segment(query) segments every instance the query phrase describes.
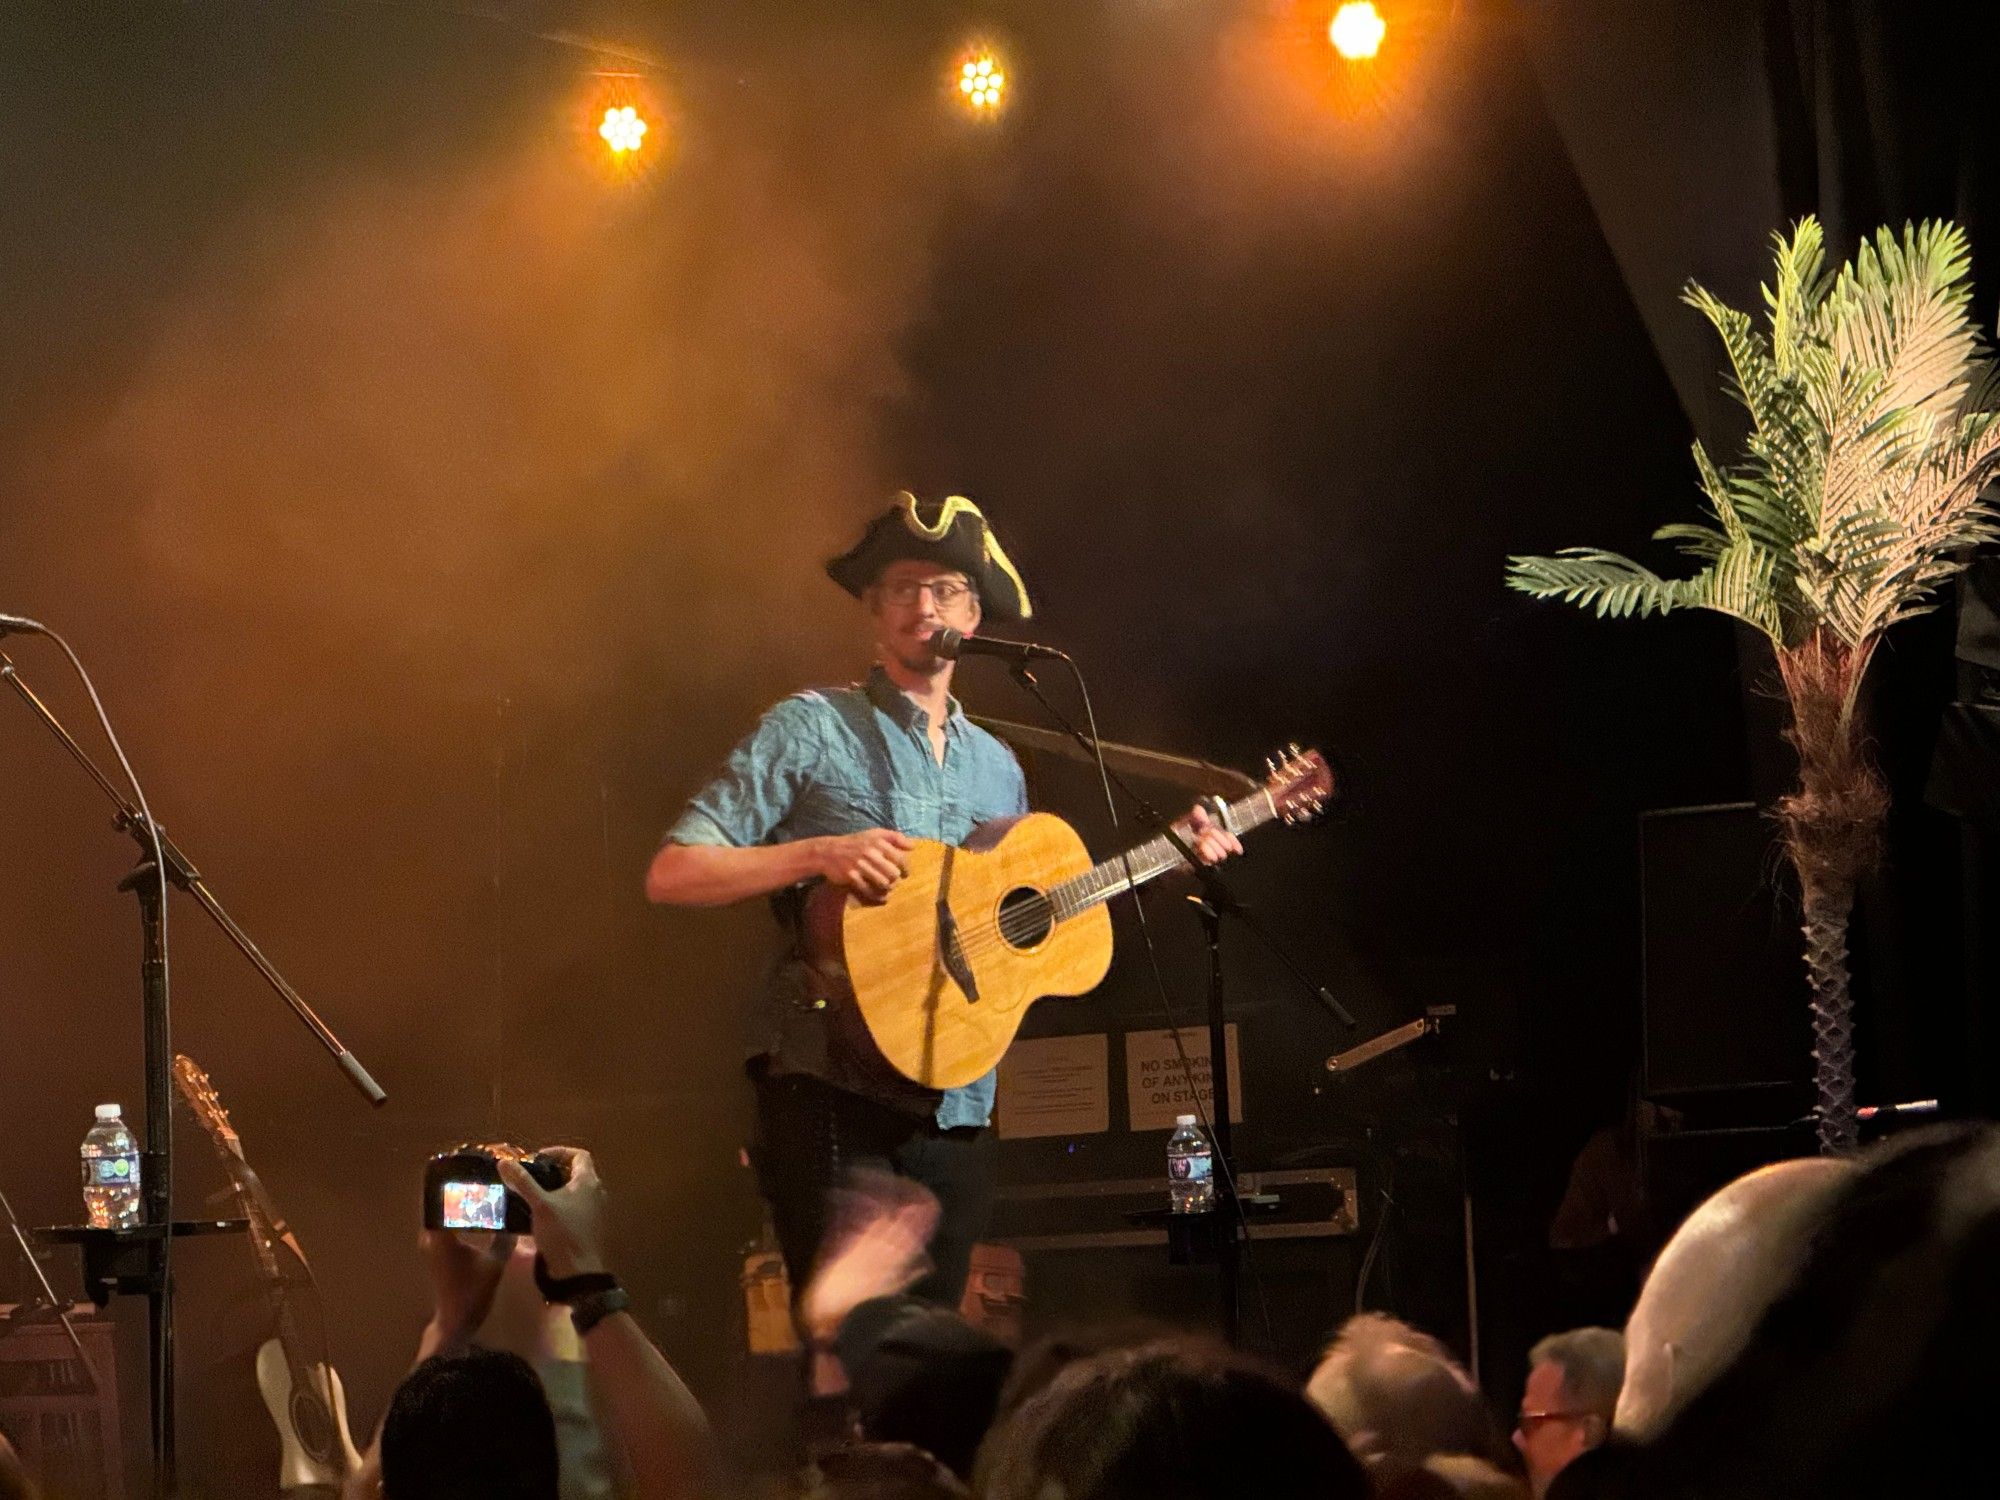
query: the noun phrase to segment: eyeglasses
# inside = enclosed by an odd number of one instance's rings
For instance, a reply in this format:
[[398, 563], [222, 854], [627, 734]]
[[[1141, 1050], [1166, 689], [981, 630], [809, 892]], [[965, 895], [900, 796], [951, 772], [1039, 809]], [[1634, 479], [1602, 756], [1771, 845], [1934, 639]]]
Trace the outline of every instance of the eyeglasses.
[[903, 606], [915, 603], [921, 592], [928, 589], [934, 601], [942, 608], [949, 608], [970, 596], [973, 591], [970, 585], [960, 580], [947, 578], [927, 580], [897, 580], [880, 585], [882, 595], [892, 604]]

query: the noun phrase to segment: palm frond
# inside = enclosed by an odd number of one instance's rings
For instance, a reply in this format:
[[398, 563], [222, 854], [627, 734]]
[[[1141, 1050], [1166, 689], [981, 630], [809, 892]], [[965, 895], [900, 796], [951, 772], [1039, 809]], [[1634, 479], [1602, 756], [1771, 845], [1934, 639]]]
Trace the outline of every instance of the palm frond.
[[1816, 219], [1808, 217], [1800, 221], [1789, 240], [1779, 232], [1772, 235], [1775, 269], [1773, 282], [1760, 288], [1769, 316], [1774, 362], [1782, 375], [1796, 375], [1799, 360], [1807, 344], [1814, 311], [1821, 305], [1834, 278], [1824, 267], [1824, 235]]
[[1622, 555], [1593, 549], [1571, 548], [1552, 556], [1517, 556], [1509, 559], [1507, 586], [1538, 598], [1554, 598], [1594, 609], [1598, 616], [1621, 618], [1666, 613], [1678, 603], [1673, 584]]
[[1749, 541], [1725, 548], [1708, 567], [1692, 577], [1669, 584], [1675, 603], [1682, 607], [1698, 607], [1729, 615], [1760, 630], [1778, 646], [1787, 644], [1787, 624], [1779, 595], [1772, 586], [1777, 560], [1772, 552]]
[[1752, 418], [1742, 459], [1726, 468], [1695, 443], [1696, 473], [1714, 523], [1675, 523], [1654, 534], [1700, 565], [1694, 576], [1670, 581], [1617, 554], [1582, 549], [1510, 561], [1509, 586], [1623, 617], [1698, 606], [1754, 624], [1782, 648], [1825, 632], [1865, 662], [1882, 630], [1933, 605], [1938, 588], [1963, 566], [1969, 549], [2000, 534], [2000, 510], [1980, 499], [1979, 490], [2000, 468], [2000, 368], [1986, 356], [1970, 318], [1970, 249], [1961, 230], [1943, 221], [1880, 231], [1840, 268], [1828, 269], [1821, 227], [1810, 216], [1774, 239], [1772, 279], [1762, 288], [1765, 328], [1691, 281], [1682, 297], [1715, 327], [1728, 360], [1728, 386]]
[[1900, 241], [1886, 226], [1878, 231], [1873, 244], [1864, 240], [1824, 304], [1829, 341], [1842, 367], [1871, 372], [1870, 402], [1877, 410], [1921, 412], [1938, 421], [1955, 413], [1965, 393], [1977, 341], [1970, 317], [1970, 248], [1962, 231], [1952, 224], [1930, 221], [1905, 231]]
[[1660, 527], [1653, 534], [1653, 540], [1675, 542], [1684, 555], [1711, 562], [1731, 546], [1733, 540], [1726, 533], [1698, 523], [1676, 523]]

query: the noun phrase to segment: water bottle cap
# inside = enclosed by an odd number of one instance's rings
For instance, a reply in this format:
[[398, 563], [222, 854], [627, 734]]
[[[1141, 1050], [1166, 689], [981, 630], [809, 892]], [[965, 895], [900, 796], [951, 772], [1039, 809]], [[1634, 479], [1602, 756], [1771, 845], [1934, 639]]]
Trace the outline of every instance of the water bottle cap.
[[1176, 1124], [1180, 1126], [1191, 1126], [1197, 1123], [1197, 1115], [1190, 1113], [1182, 1114], [1176, 1116]]
[[122, 1106], [117, 1103], [101, 1103], [95, 1106], [95, 1118], [100, 1121], [108, 1121], [117, 1120], [122, 1117]]

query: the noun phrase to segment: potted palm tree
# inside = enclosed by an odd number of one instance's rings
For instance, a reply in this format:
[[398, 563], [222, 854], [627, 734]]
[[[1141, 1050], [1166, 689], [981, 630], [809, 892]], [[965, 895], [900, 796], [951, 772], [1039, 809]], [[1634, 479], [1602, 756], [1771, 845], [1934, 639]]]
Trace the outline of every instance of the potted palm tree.
[[1742, 620], [1769, 639], [1788, 706], [1799, 782], [1776, 806], [1784, 851], [1798, 873], [1812, 1006], [1819, 1143], [1825, 1153], [1849, 1152], [1857, 1144], [1847, 929], [1858, 879], [1879, 856], [1889, 794], [1869, 755], [1859, 690], [1876, 649], [1891, 626], [1936, 606], [1938, 587], [1964, 567], [1971, 547], [2000, 535], [1995, 508], [1980, 493], [2000, 461], [2000, 383], [1970, 317], [1969, 244], [1948, 222], [1881, 231], [1836, 272], [1827, 270], [1821, 226], [1809, 217], [1775, 242], [1775, 275], [1764, 289], [1765, 327], [1692, 283], [1683, 295], [1719, 332], [1751, 428], [1741, 460], [1724, 469], [1696, 442], [1692, 451], [1710, 522], [1664, 526], [1656, 534], [1700, 564], [1691, 577], [1665, 578], [1618, 554], [1584, 548], [1509, 560], [1509, 586], [1620, 618], [1702, 607]]

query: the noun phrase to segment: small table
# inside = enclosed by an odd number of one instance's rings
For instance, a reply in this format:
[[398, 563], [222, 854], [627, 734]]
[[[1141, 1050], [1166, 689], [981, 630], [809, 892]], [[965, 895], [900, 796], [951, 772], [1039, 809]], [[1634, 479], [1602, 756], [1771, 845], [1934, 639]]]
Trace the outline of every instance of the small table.
[[73, 1244], [82, 1247], [85, 1289], [94, 1304], [103, 1308], [114, 1294], [148, 1294], [160, 1291], [153, 1271], [152, 1248], [170, 1229], [174, 1237], [243, 1233], [250, 1227], [247, 1218], [236, 1218], [175, 1221], [169, 1226], [151, 1223], [127, 1228], [100, 1228], [84, 1225], [51, 1226], [31, 1231], [35, 1239], [46, 1244]]

